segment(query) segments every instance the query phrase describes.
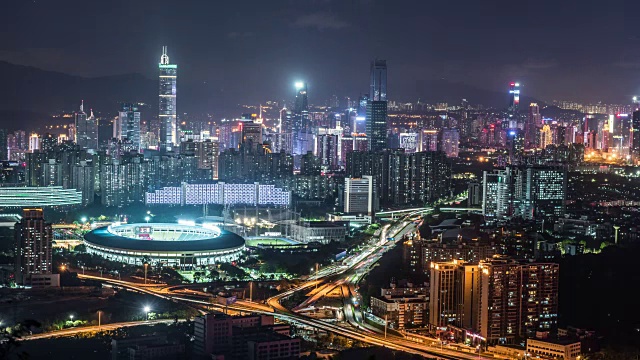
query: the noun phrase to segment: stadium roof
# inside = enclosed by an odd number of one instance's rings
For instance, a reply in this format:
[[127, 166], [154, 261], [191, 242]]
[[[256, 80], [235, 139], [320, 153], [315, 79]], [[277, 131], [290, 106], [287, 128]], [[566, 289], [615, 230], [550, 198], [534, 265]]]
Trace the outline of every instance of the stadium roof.
[[[241, 236], [227, 231], [222, 230], [220, 235], [214, 238], [188, 241], [172, 241], [160, 240], [138, 239], [116, 235], [108, 231], [108, 227], [102, 227], [87, 233], [84, 237], [87, 242], [96, 245], [111, 248], [116, 248], [124, 250], [143, 251], [177, 252], [182, 251], [203, 251], [220, 250], [237, 248], [242, 246], [246, 243]], [[153, 224], [148, 225], [153, 227]]]

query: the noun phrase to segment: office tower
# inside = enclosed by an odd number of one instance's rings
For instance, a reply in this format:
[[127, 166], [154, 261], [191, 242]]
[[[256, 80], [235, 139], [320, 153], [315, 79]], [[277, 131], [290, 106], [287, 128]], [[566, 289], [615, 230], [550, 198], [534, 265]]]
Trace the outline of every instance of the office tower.
[[481, 183], [475, 182], [470, 182], [468, 185], [468, 197], [467, 204], [468, 202], [468, 207], [472, 208], [476, 208], [482, 206], [483, 200], [483, 194], [482, 192], [483, 188]]
[[262, 123], [252, 120], [240, 120], [240, 126], [242, 137], [242, 144], [248, 149], [254, 150], [258, 147], [261, 147], [263, 142], [262, 135]]
[[9, 160], [8, 134], [6, 129], [0, 129], [0, 160]]
[[33, 133], [29, 136], [28, 149], [30, 152], [34, 152], [40, 150], [40, 138], [38, 134], [34, 133]]
[[481, 273], [480, 278], [480, 289], [478, 319], [476, 330], [490, 344], [501, 342], [513, 343], [517, 339], [534, 336], [536, 331], [551, 331], [557, 326], [558, 308], [558, 292], [559, 268], [558, 264], [548, 263], [522, 263], [506, 258], [494, 258], [485, 261], [481, 261], [478, 267]]
[[458, 129], [452, 128], [447, 129], [442, 129], [439, 134], [439, 150], [445, 153], [449, 157], [458, 157], [459, 149], [459, 133]]
[[387, 148], [387, 101], [369, 101], [367, 105], [366, 128], [366, 133], [368, 141], [368, 151], [381, 151]]
[[368, 150], [373, 151], [380, 151], [387, 148], [387, 79], [387, 68], [385, 60], [375, 60], [371, 62], [370, 77], [370, 92], [366, 110], [366, 133], [368, 140]]
[[370, 99], [370, 97], [366, 94], [362, 94], [359, 99], [358, 103], [357, 116], [360, 117], [365, 118], [366, 114], [367, 104]]
[[525, 145], [526, 149], [536, 148], [538, 130], [542, 125], [542, 117], [540, 113], [539, 105], [536, 103], [531, 103], [529, 109], [529, 115], [525, 123], [524, 129]]
[[82, 204], [86, 206], [94, 203], [95, 193], [95, 169], [91, 161], [82, 160], [78, 164], [73, 166], [71, 172], [71, 179], [70, 187], [74, 188], [82, 193]]
[[15, 277], [17, 284], [21, 285], [44, 286], [59, 286], [59, 275], [52, 275], [52, 227], [50, 223], [46, 223], [44, 217], [43, 209], [24, 209], [21, 221], [15, 225], [16, 257]]
[[426, 129], [428, 130], [423, 130], [419, 133], [420, 137], [419, 142], [419, 147], [418, 151], [438, 151], [439, 134], [439, 130], [430, 129]]
[[365, 175], [361, 178], [345, 178], [344, 199], [344, 213], [366, 214], [372, 216], [377, 209], [378, 198], [375, 191], [374, 177]]
[[309, 111], [307, 87], [307, 83], [303, 82], [295, 82], [296, 93], [293, 111], [292, 133], [293, 135], [293, 153], [297, 155], [301, 155], [312, 149], [308, 148], [313, 146], [313, 143], [309, 143], [311, 135], [311, 121]]
[[483, 187], [482, 192], [483, 200], [482, 204], [483, 214], [486, 218], [490, 219], [494, 218], [499, 219], [513, 215], [512, 197], [513, 191], [513, 169], [509, 167], [508, 168], [495, 170], [491, 172], [484, 171], [483, 176]]
[[509, 110], [514, 113], [517, 113], [519, 109], [520, 95], [520, 84], [516, 82], [512, 82], [510, 83], [509, 94]]
[[480, 274], [478, 265], [454, 259], [446, 262], [430, 262], [430, 314], [429, 325], [437, 327], [444, 327], [451, 325], [463, 329], [474, 330], [477, 324], [480, 304]]
[[436, 327], [444, 327], [456, 324], [458, 320], [455, 290], [456, 284], [455, 279], [457, 264], [453, 263], [432, 263], [430, 271], [430, 298], [429, 325]]
[[544, 149], [549, 145], [553, 145], [553, 139], [551, 130], [550, 125], [546, 124], [544, 125], [543, 125], [539, 132], [539, 147], [537, 148]]
[[386, 60], [379, 60], [377, 59], [371, 62], [370, 73], [370, 86], [369, 101], [387, 101], [387, 69]]
[[136, 105], [126, 103], [121, 106], [118, 118], [115, 138], [121, 141], [126, 147], [125, 151], [133, 150], [140, 151], [141, 140], [140, 137], [140, 113]]
[[630, 141], [631, 153], [633, 160], [636, 161], [640, 160], [640, 110], [634, 111], [632, 116], [631, 131], [631, 137]]
[[[566, 168], [559, 166], [528, 166], [523, 174], [526, 178], [522, 180], [523, 185], [523, 199], [521, 202], [523, 207], [522, 214], [524, 219], [537, 219], [549, 217], [560, 217], [564, 216], [566, 208], [565, 204], [567, 195], [567, 172]], [[516, 192], [515, 196], [519, 196]]]
[[519, 129], [509, 129], [507, 132], [507, 147], [509, 154], [509, 160], [510, 164], [517, 164], [520, 160], [524, 154], [525, 146], [525, 137], [523, 131]]
[[98, 123], [92, 111], [88, 118], [87, 115], [84, 111], [84, 104], [82, 100], [80, 111], [75, 113], [75, 143], [84, 149], [98, 150]]
[[287, 153], [291, 154], [293, 151], [293, 137], [294, 139], [293, 130], [293, 112], [285, 107], [280, 110], [279, 117], [278, 132], [276, 144], [274, 148], [274, 152], [279, 152], [283, 150]]
[[508, 166], [504, 169], [498, 169], [490, 173], [485, 171], [483, 175], [483, 214], [485, 218], [494, 219], [521, 217], [528, 220], [552, 217], [562, 217], [565, 212], [567, 177], [566, 169], [561, 166], [533, 166]]
[[58, 138], [52, 134], [50, 133], [45, 133], [40, 140], [40, 150], [43, 152], [48, 152], [53, 151], [56, 146], [58, 143]]
[[170, 64], [169, 58], [167, 54], [167, 47], [164, 46], [159, 65], [159, 119], [161, 124], [160, 135], [161, 150], [166, 151], [172, 151], [174, 147], [178, 145], [177, 122], [177, 105], [176, 100], [177, 68], [177, 64]]
[[330, 170], [334, 170], [338, 168], [338, 135], [326, 134], [316, 136], [316, 149], [315, 153], [319, 160], [323, 168]]
[[398, 136], [399, 144], [399, 148], [403, 149], [407, 153], [411, 153], [418, 152], [418, 133], [413, 132], [409, 133], [399, 133]]

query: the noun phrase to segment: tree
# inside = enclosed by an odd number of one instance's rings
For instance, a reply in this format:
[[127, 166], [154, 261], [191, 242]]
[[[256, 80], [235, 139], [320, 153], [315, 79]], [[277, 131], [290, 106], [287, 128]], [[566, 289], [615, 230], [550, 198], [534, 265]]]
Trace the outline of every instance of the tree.
[[40, 323], [33, 320], [28, 320], [15, 326], [8, 331], [7, 329], [0, 329], [0, 359], [3, 360], [13, 358], [22, 359], [28, 359], [29, 355], [25, 352], [19, 352], [20, 338], [31, 333], [31, 329], [40, 327]]
[[211, 269], [208, 273], [207, 277], [212, 281], [218, 279], [218, 278], [220, 275], [220, 274], [217, 270], [213, 269]]

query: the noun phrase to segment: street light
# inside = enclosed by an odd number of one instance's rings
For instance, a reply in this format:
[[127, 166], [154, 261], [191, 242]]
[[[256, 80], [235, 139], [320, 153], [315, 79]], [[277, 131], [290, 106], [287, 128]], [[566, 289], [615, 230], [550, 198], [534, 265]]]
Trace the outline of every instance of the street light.
[[82, 217], [81, 220], [82, 223], [86, 223], [87, 221], [87, 217]]
[[70, 315], [69, 316], [70, 320], [73, 321], [74, 315], [72, 314]]
[[145, 216], [145, 220], [147, 224], [150, 220], [150, 216]]
[[146, 307], [145, 305], [143, 309], [146, 315], [146, 320], [149, 320], [149, 313], [151, 309], [150, 306], [147, 305]]

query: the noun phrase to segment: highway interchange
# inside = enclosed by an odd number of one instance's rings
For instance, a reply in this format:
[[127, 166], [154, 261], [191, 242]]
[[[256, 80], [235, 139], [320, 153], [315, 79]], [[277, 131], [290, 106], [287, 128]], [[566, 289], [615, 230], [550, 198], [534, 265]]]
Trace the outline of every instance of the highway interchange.
[[[108, 284], [151, 295], [170, 301], [184, 303], [204, 314], [213, 308], [231, 313], [253, 313], [272, 314], [279, 320], [300, 326], [329, 332], [362, 342], [419, 355], [434, 359], [490, 359], [476, 353], [459, 351], [440, 345], [435, 338], [430, 344], [412, 342], [401, 336], [389, 333], [385, 334], [379, 329], [364, 322], [364, 315], [354, 304], [353, 299], [358, 299], [357, 284], [395, 243], [401, 241], [404, 235], [415, 233], [418, 225], [411, 221], [410, 214], [404, 217], [382, 227], [379, 235], [366, 244], [361, 252], [346, 257], [343, 261], [320, 269], [309, 277], [307, 281], [300, 286], [283, 292], [267, 300], [266, 304], [241, 300], [231, 305], [223, 306], [213, 302], [210, 295], [198, 291], [188, 290], [175, 291], [176, 287], [171, 287], [136, 283], [89, 275], [77, 275], [81, 278], [98, 280]], [[288, 309], [281, 305], [281, 301], [299, 291], [307, 292], [313, 289], [313, 295], [294, 310], [303, 310], [310, 307], [324, 295], [337, 288], [342, 292], [343, 312], [346, 322], [334, 323], [316, 319]], [[81, 327], [68, 334], [60, 332], [52, 336], [67, 336], [82, 332]], [[86, 329], [91, 331], [96, 329]]]

